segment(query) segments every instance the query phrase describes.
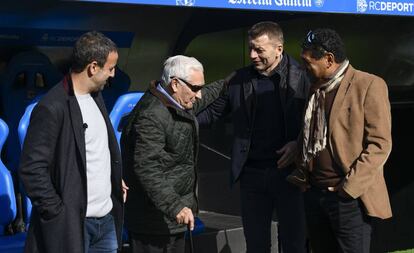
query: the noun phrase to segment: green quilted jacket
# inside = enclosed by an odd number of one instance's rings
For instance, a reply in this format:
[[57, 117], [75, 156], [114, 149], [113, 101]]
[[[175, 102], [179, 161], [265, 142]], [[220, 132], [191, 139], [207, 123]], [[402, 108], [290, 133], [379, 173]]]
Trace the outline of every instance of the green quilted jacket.
[[202, 110], [219, 96], [223, 86], [223, 80], [202, 87], [202, 99], [195, 103], [192, 111], [187, 111], [177, 108], [161, 93], [156, 88], [157, 81], [152, 83], [149, 90], [143, 96], [130, 115], [127, 125], [124, 127], [121, 139], [121, 145], [125, 180], [130, 189], [125, 207], [125, 224], [130, 231], [140, 234], [160, 234], [164, 235], [180, 233], [186, 231], [186, 226], [175, 223], [175, 217], [183, 207], [191, 208], [194, 214], [198, 212], [198, 207], [196, 191], [197, 185], [197, 175], [196, 168], [199, 142], [198, 131], [198, 124], [194, 115]]

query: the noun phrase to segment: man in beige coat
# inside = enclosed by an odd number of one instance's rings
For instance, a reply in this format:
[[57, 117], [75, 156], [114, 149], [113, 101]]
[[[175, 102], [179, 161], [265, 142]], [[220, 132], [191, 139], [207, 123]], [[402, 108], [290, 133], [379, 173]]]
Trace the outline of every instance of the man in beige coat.
[[308, 228], [311, 246], [314, 253], [325, 252], [336, 252], [369, 253], [371, 234], [370, 217], [387, 218], [392, 216], [387, 190], [383, 174], [383, 167], [391, 151], [391, 116], [386, 82], [374, 75], [354, 69], [350, 64], [346, 56], [344, 43], [336, 32], [330, 29], [317, 29], [308, 33], [303, 43], [301, 57], [308, 72], [312, 83], [309, 100], [306, 108], [301, 140], [302, 144], [300, 160], [303, 167], [304, 177], [299, 176], [298, 170], [287, 179], [295, 184], [307, 185], [308, 190], [305, 194], [305, 205]]

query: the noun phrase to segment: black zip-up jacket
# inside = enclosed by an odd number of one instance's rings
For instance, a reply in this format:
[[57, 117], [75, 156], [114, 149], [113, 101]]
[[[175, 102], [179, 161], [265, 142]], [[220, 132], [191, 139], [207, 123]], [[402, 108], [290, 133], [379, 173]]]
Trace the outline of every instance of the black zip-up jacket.
[[[228, 81], [227, 88], [218, 99], [199, 114], [197, 116], [200, 126], [209, 125], [226, 115], [230, 113], [232, 117], [234, 136], [232, 152], [232, 182], [236, 182], [247, 160], [249, 152], [255, 113], [256, 97], [254, 91], [256, 89], [258, 73], [252, 66], [248, 66], [232, 73], [227, 79]], [[279, 89], [280, 98], [283, 111], [284, 130], [284, 138], [286, 143], [297, 139], [302, 123], [302, 114], [309, 87], [309, 83], [305, 73], [294, 59], [285, 53], [281, 62], [276, 68], [274, 74], [280, 76]]]
[[198, 211], [196, 191], [197, 180], [196, 165], [199, 144], [198, 129], [198, 124], [194, 115], [218, 97], [224, 83], [220, 81], [206, 86], [202, 90], [202, 99], [195, 103], [192, 111], [181, 110], [173, 104], [160, 92], [156, 88], [156, 83], [152, 83], [150, 88], [144, 95], [131, 113], [128, 123], [123, 130], [121, 141], [122, 156], [125, 163], [124, 171], [126, 183], [130, 188], [125, 208], [125, 219], [127, 228], [134, 233], [143, 234], [160, 234], [165, 235], [178, 233], [186, 231], [186, 225], [176, 224], [176, 215], [185, 207], [191, 208], [194, 214]]

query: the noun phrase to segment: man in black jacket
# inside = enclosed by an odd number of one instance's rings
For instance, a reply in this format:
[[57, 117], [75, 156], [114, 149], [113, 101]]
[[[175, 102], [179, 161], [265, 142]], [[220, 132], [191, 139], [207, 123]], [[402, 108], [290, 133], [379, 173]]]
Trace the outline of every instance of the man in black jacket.
[[261, 22], [253, 26], [248, 33], [249, 37], [250, 57], [252, 65], [238, 70], [230, 76], [226, 91], [213, 103], [205, 110], [197, 116], [200, 125], [211, 123], [227, 114], [231, 113], [234, 127], [234, 139], [232, 153], [232, 182], [240, 181], [242, 218], [248, 253], [270, 252], [271, 244], [271, 234], [270, 230], [273, 211], [276, 208], [279, 225], [279, 237], [282, 245], [283, 251], [288, 253], [305, 252], [305, 230], [302, 194], [285, 180], [286, 176], [292, 171], [293, 161], [297, 152], [296, 141], [300, 128], [301, 116], [308, 88], [308, 84], [304, 73], [294, 59], [283, 52], [284, 35], [278, 24], [271, 22]]
[[132, 253], [144, 252], [183, 253], [185, 244], [184, 235], [188, 224], [192, 230], [194, 226], [194, 216], [198, 209], [196, 191], [196, 164], [198, 153], [199, 138], [198, 133], [198, 124], [194, 115], [204, 108], [217, 98], [222, 88], [222, 82], [217, 82], [204, 87], [204, 78], [203, 67], [199, 61], [194, 58], [179, 55], [166, 59], [161, 82], [152, 82], [149, 89], [144, 95], [134, 109], [127, 124], [123, 130], [121, 141], [122, 154], [125, 171], [125, 179], [130, 188], [125, 212], [126, 224], [130, 232]]
[[115, 75], [115, 67], [118, 57], [116, 45], [108, 38], [98, 32], [88, 32], [78, 39], [73, 50], [73, 62], [71, 72], [45, 95], [33, 110], [20, 161], [20, 175], [26, 191], [34, 206], [24, 252], [55, 253], [105, 252], [117, 252], [121, 245], [121, 233], [123, 214], [123, 190], [121, 184], [121, 166], [118, 145], [100, 92], [103, 88], [108, 78]]

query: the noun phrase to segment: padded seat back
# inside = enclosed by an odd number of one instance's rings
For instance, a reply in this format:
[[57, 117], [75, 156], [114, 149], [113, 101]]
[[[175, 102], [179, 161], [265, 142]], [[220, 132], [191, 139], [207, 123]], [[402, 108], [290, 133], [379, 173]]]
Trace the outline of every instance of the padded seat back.
[[122, 133], [122, 129], [126, 122], [130, 113], [133, 109], [138, 101], [140, 100], [144, 93], [142, 92], [132, 92], [120, 96], [117, 100], [109, 116], [114, 129], [118, 144], [120, 144], [120, 138]]
[[[17, 210], [16, 209], [16, 202], [14, 190], [13, 181], [11, 175], [9, 171], [5, 166], [0, 158], [0, 235], [4, 235], [4, 227], [11, 223], [15, 219]], [[7, 138], [9, 131], [7, 124], [0, 118], [0, 153]]]
[[20, 119], [23, 114], [26, 107], [37, 96], [45, 93], [62, 79], [63, 76], [51, 62], [47, 56], [37, 51], [21, 52], [11, 59], [1, 80], [0, 86], [1, 114], [2, 118], [7, 122], [10, 130], [9, 137], [6, 144], [6, 164], [9, 169], [13, 171], [17, 170], [20, 153], [20, 147], [16, 130]]
[[[20, 147], [22, 150], [24, 142], [24, 141], [30, 121], [30, 117], [33, 110], [36, 105], [38, 100], [34, 100], [36, 101], [28, 105], [24, 113], [19, 122], [18, 129], [17, 129]], [[30, 200], [25, 193], [23, 187], [21, 187], [23, 195], [22, 193], [23, 210], [25, 223], [29, 223], [32, 207], [31, 201]]]

